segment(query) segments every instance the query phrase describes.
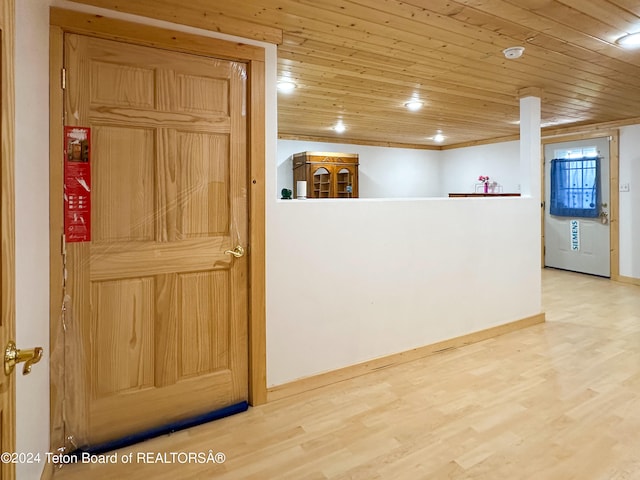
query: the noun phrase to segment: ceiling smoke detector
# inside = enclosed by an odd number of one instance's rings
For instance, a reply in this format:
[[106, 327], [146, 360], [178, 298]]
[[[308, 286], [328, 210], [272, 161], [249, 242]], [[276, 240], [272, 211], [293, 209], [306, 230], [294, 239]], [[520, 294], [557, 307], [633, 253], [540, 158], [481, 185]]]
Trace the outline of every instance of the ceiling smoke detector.
[[511, 47], [504, 50], [503, 51], [504, 56], [508, 59], [516, 59], [522, 56], [523, 52], [524, 52], [525, 48], [520, 46], [515, 46], [517, 47]]

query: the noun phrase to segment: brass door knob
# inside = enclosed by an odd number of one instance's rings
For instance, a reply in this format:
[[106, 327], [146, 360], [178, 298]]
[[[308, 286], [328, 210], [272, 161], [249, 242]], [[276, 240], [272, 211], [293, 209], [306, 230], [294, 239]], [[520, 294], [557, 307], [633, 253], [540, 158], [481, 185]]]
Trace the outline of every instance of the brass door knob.
[[245, 252], [244, 248], [242, 246], [238, 245], [232, 250], [227, 250], [223, 253], [228, 254], [229, 254], [236, 258], [239, 258], [244, 256]]
[[41, 360], [43, 353], [43, 347], [36, 347], [32, 349], [21, 350], [16, 348], [16, 343], [10, 340], [5, 349], [4, 366], [5, 373], [7, 376], [12, 373], [16, 364], [24, 362], [25, 364], [23, 368], [23, 375], [29, 374], [33, 365], [37, 363]]

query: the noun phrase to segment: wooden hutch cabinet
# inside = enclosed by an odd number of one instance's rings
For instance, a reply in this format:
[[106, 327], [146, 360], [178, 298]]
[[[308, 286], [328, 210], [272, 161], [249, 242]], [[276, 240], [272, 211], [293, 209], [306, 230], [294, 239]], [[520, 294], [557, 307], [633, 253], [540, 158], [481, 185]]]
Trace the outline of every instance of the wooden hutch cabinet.
[[354, 154], [323, 152], [301, 152], [293, 155], [293, 182], [294, 198], [297, 198], [297, 181], [307, 181], [307, 198], [358, 198], [358, 154]]

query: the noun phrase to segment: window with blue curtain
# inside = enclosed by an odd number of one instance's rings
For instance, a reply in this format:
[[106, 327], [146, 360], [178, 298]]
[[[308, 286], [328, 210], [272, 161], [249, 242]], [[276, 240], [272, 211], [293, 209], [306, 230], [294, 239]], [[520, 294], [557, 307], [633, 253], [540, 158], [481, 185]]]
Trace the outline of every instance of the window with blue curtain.
[[589, 217], [594, 218], [599, 216], [600, 194], [600, 157], [590, 157], [554, 159], [551, 161], [550, 186], [550, 215], [574, 217]]

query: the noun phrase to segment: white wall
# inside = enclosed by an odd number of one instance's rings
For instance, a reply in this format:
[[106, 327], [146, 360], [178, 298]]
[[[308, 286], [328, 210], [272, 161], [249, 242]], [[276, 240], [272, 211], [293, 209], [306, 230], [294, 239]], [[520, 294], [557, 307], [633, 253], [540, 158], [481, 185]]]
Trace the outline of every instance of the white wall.
[[354, 153], [359, 154], [359, 198], [392, 198], [431, 197], [440, 195], [439, 178], [440, 165], [439, 160], [441, 152], [432, 150], [409, 149], [315, 142], [284, 140], [278, 140], [278, 187], [276, 191], [279, 199], [282, 188], [293, 188], [293, 179], [291, 155], [301, 152], [312, 151]]
[[440, 182], [441, 193], [444, 197], [449, 193], [459, 193], [474, 192], [475, 185], [479, 183], [478, 179], [480, 175], [489, 176], [491, 181], [495, 181], [502, 186], [503, 193], [520, 193], [520, 150], [519, 141], [507, 142], [448, 150], [442, 150], [441, 155], [441, 171]]
[[520, 187], [519, 141], [516, 141], [439, 151], [431, 150], [409, 149], [287, 140], [278, 140], [278, 153], [277, 195], [279, 199], [281, 188], [292, 189], [293, 180], [291, 154], [307, 151], [325, 151], [355, 153], [359, 154], [359, 187], [360, 198], [417, 198], [447, 196], [450, 192], [460, 193], [473, 192], [479, 175], [489, 175], [492, 181], [496, 181], [501, 185], [504, 192], [517, 193]]
[[[18, 348], [45, 347], [45, 355], [29, 376], [22, 376], [20, 367], [16, 368], [16, 452], [46, 452], [49, 448], [49, 369], [48, 360], [49, 344], [49, 218], [48, 213], [49, 197], [49, 144], [48, 99], [49, 95], [48, 34], [48, 6], [40, 0], [16, 0], [16, 133], [15, 188], [16, 221], [15, 228], [16, 258], [16, 337]], [[43, 464], [16, 464], [18, 480], [39, 478]]]
[[620, 275], [640, 279], [640, 151], [640, 125], [627, 126], [620, 129], [620, 161], [619, 184], [629, 184], [631, 191], [619, 193], [620, 205], [619, 225], [620, 233]]
[[434, 199], [396, 200], [336, 200], [270, 201], [268, 205], [269, 230], [268, 269], [268, 382], [271, 386], [454, 337], [541, 313], [539, 256], [530, 254], [540, 250], [539, 201], [528, 198]]

